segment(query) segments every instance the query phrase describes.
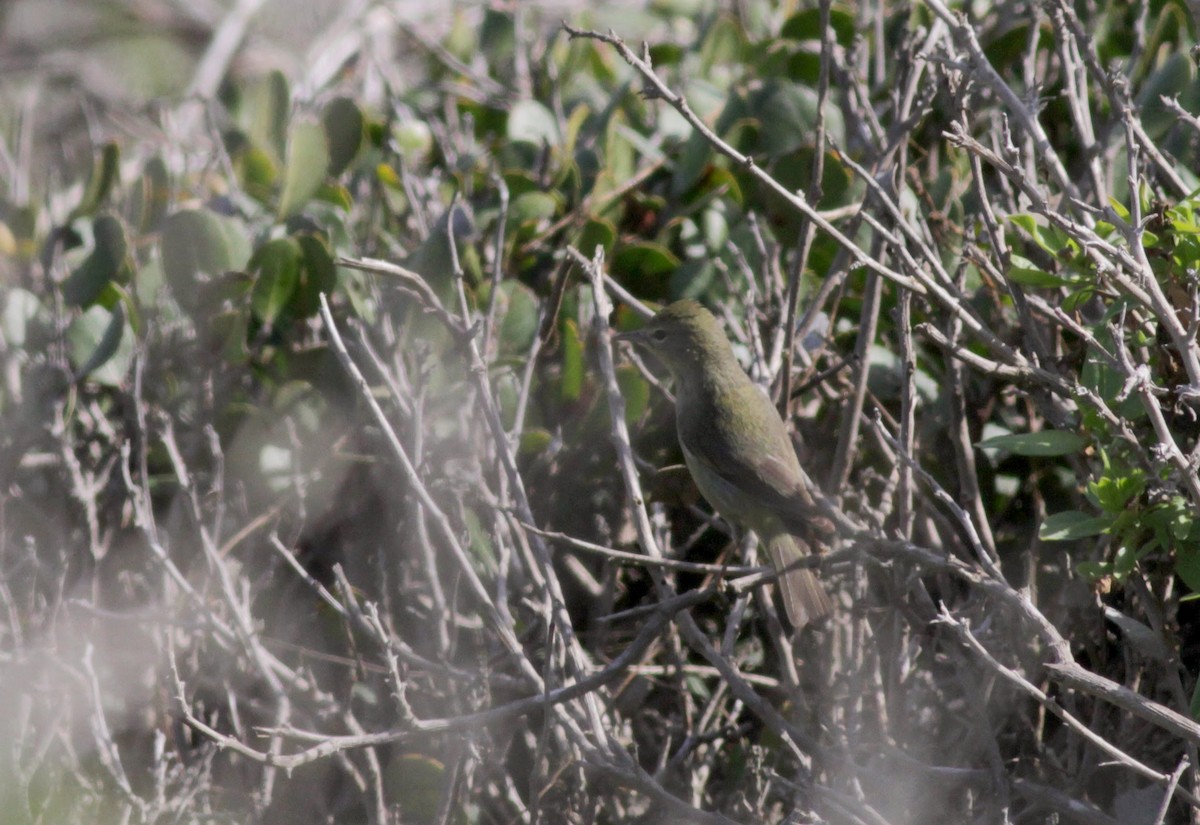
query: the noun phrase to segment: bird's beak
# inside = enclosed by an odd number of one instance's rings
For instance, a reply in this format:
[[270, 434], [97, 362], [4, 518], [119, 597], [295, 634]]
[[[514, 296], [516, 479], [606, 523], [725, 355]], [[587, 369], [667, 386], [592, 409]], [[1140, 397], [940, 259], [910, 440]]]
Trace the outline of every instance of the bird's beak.
[[617, 333], [613, 337], [613, 341], [625, 341], [639, 346], [645, 342], [645, 337], [644, 330], [635, 330]]

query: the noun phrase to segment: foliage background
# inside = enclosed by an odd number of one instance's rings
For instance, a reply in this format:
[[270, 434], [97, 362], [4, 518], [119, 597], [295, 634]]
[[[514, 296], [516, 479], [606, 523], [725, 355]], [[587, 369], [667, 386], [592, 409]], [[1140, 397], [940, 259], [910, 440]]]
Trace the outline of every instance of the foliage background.
[[[0, 654], [0, 821], [676, 822], [1197, 821], [1196, 746], [1199, 554], [1196, 399], [1200, 390], [1197, 186], [1200, 99], [1194, 9], [1181, 2], [896, 4], [686, 0], [616, 4], [202, 3], [19, 0], [0, 8]], [[843, 538], [821, 564], [839, 614], [793, 637], [751, 568], [755, 545], [712, 518], [680, 473], [667, 387], [630, 352], [610, 361], [607, 326], [634, 327], [641, 306], [687, 296], [717, 310], [750, 373], [783, 402], [807, 471], [839, 512]], [[356, 384], [330, 343], [336, 330], [365, 382]], [[572, 37], [559, 20], [613, 36]], [[646, 564], [657, 551], [685, 565]]]

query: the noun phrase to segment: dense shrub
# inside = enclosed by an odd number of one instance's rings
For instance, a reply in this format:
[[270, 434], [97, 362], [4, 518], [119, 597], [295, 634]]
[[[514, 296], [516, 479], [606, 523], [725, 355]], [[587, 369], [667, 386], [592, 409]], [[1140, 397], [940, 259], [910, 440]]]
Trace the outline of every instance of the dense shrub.
[[[444, 10], [444, 19], [416, 21], [401, 4], [330, 11], [305, 51], [271, 48], [272, 3], [252, 30], [240, 16], [147, 21], [120, 4], [85, 4], [95, 27], [40, 40], [51, 7], [26, 0], [3, 13], [12, 69], [0, 89], [0, 362], [0, 693], [11, 709], [0, 724], [0, 821], [677, 822], [1190, 821], [1200, 807], [1198, 658], [1200, 313], [1200, 103], [1195, 24], [1183, 3], [920, 6], [680, 2], [550, 13], [520, 4]], [[719, 314], [746, 368], [776, 399], [842, 534], [819, 567], [840, 608], [829, 622], [792, 634], [755, 565], [755, 542], [714, 519], [684, 473], [662, 370], [611, 344], [607, 333], [676, 297], [696, 297]]]

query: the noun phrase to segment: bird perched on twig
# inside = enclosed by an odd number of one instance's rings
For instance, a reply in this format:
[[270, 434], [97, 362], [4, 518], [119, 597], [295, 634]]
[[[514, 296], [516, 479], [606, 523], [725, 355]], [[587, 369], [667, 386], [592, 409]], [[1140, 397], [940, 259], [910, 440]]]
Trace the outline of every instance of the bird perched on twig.
[[790, 439], [773, 404], [740, 366], [716, 318], [696, 301], [680, 299], [661, 310], [640, 330], [619, 334], [617, 339], [630, 341], [656, 356], [669, 369], [675, 383], [677, 435], [688, 467], [698, 489], [723, 517], [753, 531], [764, 545], [779, 576], [781, 594], [788, 617], [796, 629], [831, 612], [834, 605], [811, 569], [790, 567], [807, 555], [811, 543], [828, 541], [835, 531], [832, 522], [821, 511], [809, 490]]

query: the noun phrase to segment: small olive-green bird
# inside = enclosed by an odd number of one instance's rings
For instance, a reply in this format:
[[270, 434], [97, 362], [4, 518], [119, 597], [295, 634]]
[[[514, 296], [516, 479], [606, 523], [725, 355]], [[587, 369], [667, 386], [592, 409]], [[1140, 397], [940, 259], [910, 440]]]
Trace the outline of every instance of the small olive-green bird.
[[827, 540], [833, 535], [833, 523], [822, 515], [807, 486], [789, 436], [773, 404], [740, 366], [716, 318], [696, 301], [682, 299], [663, 308], [642, 329], [617, 335], [651, 352], [669, 369], [675, 384], [677, 434], [686, 462], [698, 489], [723, 517], [755, 532], [765, 547], [776, 570], [781, 571], [780, 589], [787, 615], [796, 629], [831, 612], [834, 605], [811, 569], [788, 567], [808, 554], [810, 542]]

